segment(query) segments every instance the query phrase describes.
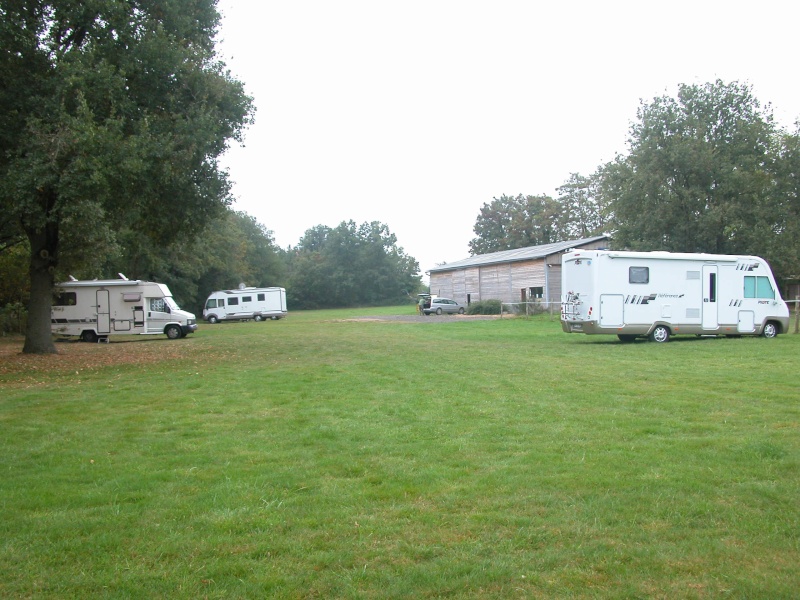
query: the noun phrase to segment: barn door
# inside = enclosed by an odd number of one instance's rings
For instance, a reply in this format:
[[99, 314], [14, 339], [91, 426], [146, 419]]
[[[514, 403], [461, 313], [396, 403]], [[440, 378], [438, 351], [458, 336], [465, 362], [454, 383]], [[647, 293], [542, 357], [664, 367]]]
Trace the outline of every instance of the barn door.
[[97, 335], [105, 335], [110, 333], [110, 294], [108, 290], [101, 289], [96, 291], [97, 311]]

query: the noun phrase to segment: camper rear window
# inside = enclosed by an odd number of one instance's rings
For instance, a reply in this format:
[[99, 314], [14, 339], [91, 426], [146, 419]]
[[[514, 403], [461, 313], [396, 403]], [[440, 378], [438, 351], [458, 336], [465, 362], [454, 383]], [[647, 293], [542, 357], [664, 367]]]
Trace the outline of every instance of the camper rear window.
[[775, 298], [775, 294], [768, 277], [758, 276], [744, 276], [744, 298], [752, 298], [773, 299]]
[[633, 267], [629, 267], [629, 283], [634, 284], [645, 284], [649, 283], [649, 267], [635, 267], [631, 266]]
[[72, 306], [76, 305], [76, 292], [64, 292], [57, 295], [54, 302], [54, 306]]

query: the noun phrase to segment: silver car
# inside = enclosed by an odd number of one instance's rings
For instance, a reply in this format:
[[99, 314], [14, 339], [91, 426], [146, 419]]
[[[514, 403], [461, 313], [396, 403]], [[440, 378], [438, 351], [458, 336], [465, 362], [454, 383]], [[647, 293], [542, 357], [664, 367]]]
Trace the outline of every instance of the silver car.
[[445, 298], [432, 298], [429, 307], [427, 304], [423, 310], [425, 315], [429, 315], [433, 313], [440, 315], [444, 313], [455, 314], [455, 313], [464, 314], [466, 311], [465, 307], [453, 300]]

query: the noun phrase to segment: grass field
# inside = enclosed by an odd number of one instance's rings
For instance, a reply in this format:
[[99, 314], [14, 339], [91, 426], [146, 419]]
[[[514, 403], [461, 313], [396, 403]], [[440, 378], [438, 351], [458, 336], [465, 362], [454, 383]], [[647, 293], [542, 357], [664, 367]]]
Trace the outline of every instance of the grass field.
[[106, 344], [58, 343], [58, 356], [21, 356], [22, 339], [0, 339], [0, 507], [0, 598], [797, 598], [800, 588], [800, 442], [799, 335], [732, 339], [675, 338], [667, 344], [621, 344], [613, 337], [566, 335], [552, 318], [481, 320], [455, 317], [415, 322], [354, 319], [415, 311], [409, 308], [294, 313], [280, 322], [206, 325], [187, 339], [138, 338]]

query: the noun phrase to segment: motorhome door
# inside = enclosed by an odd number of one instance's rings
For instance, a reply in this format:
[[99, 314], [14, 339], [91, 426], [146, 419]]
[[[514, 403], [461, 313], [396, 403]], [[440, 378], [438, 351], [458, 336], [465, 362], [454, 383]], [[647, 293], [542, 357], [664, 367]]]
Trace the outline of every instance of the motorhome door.
[[111, 320], [110, 319], [110, 294], [108, 290], [104, 289], [100, 289], [96, 291], [97, 311], [97, 335], [106, 335], [110, 333]]
[[716, 265], [704, 265], [702, 269], [703, 287], [702, 328], [711, 330], [718, 328], [718, 269]]

